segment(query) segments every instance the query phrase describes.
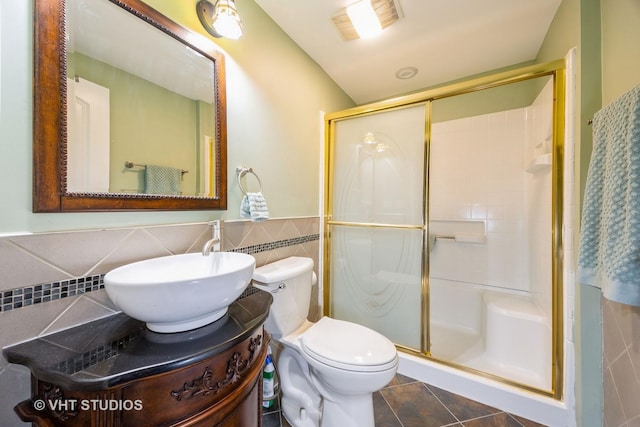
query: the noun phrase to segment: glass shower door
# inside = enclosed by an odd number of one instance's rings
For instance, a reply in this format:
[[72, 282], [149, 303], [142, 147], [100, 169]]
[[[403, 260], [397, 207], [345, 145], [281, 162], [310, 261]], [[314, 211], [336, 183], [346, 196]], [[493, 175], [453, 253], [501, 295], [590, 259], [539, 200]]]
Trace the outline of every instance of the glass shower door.
[[380, 332], [397, 344], [419, 350], [423, 343], [421, 328], [423, 321], [423, 288], [422, 277], [423, 253], [425, 157], [425, 104], [342, 120], [335, 122], [333, 144], [330, 148], [330, 192], [332, 196], [327, 217], [327, 229], [331, 236], [328, 260], [330, 302], [329, 311], [333, 317], [362, 324]]
[[564, 126], [564, 74], [561, 61], [457, 84], [332, 114], [327, 117], [328, 144], [327, 151], [324, 263], [324, 310], [333, 317], [363, 324], [386, 335], [403, 351], [465, 371], [556, 398], [562, 397], [564, 352], [563, 310]]
[[552, 190], [553, 79], [547, 76], [498, 87], [433, 102], [430, 147], [429, 186], [429, 248], [430, 356], [435, 359], [488, 374], [544, 391], [552, 390], [552, 300], [553, 294], [552, 263]]

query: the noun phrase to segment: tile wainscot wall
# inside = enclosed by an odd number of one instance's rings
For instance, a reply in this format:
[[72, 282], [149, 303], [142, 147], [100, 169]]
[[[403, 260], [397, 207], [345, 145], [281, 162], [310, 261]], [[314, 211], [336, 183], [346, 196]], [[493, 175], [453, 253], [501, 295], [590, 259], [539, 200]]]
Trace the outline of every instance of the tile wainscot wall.
[[[4, 237], [0, 238], [0, 348], [114, 314], [119, 311], [104, 292], [103, 277], [108, 271], [125, 264], [155, 257], [201, 251], [203, 244], [212, 237], [211, 227], [207, 222], [186, 224], [48, 233]], [[258, 223], [243, 220], [223, 222], [223, 250], [243, 252], [255, 256], [257, 267], [290, 256], [303, 256], [312, 258], [318, 271], [319, 241], [319, 217], [274, 219]], [[9, 364], [4, 358], [0, 358], [0, 418], [4, 427], [24, 426], [13, 411], [15, 404], [30, 397], [30, 371], [21, 365]], [[314, 321], [319, 315], [318, 285], [314, 286], [309, 318]]]

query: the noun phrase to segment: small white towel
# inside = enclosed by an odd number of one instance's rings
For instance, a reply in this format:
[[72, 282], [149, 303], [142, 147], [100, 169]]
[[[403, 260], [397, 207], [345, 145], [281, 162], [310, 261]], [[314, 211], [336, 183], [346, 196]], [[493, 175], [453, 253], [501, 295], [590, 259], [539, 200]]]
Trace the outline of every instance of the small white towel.
[[269, 219], [269, 214], [266, 200], [261, 192], [253, 193], [249, 192], [245, 194], [242, 200], [240, 208], [240, 214], [241, 218], [250, 218], [254, 222], [260, 222]]

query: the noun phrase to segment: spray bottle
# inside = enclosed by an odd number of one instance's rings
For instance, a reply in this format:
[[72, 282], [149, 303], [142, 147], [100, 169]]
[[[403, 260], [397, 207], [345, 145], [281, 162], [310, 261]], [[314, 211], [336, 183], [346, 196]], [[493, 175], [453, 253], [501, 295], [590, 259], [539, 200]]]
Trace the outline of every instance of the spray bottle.
[[271, 346], [269, 345], [264, 367], [263, 370], [263, 408], [270, 408], [274, 406], [274, 403], [279, 391], [278, 381], [272, 355]]

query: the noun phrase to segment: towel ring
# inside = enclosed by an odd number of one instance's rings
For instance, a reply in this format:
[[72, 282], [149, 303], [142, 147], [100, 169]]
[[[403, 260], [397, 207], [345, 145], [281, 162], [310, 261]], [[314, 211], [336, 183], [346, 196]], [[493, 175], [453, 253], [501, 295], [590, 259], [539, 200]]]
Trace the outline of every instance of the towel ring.
[[245, 176], [245, 175], [249, 173], [253, 175], [257, 179], [259, 186], [259, 191], [262, 192], [262, 184], [260, 179], [258, 175], [254, 172], [252, 168], [246, 168], [242, 166], [237, 166], [236, 169], [236, 173], [238, 185], [243, 194], [246, 195], [247, 193], [241, 182], [241, 178]]

